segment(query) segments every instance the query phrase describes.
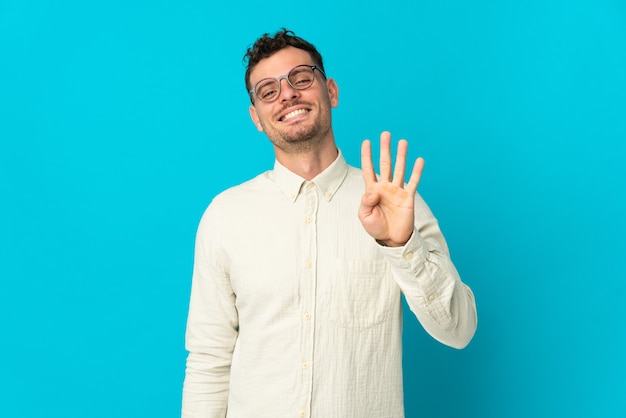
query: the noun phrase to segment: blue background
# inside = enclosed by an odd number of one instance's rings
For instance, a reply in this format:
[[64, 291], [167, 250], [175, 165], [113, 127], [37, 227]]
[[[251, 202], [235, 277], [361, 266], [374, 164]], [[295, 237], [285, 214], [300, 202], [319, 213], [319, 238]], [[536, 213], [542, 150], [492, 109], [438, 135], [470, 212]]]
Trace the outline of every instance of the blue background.
[[195, 230], [203, 210], [217, 192], [272, 167], [272, 147], [249, 121], [241, 57], [257, 36], [286, 26], [314, 43], [324, 55], [327, 73], [340, 85], [340, 105], [334, 113], [336, 138], [348, 161], [359, 166], [359, 142], [364, 138], [376, 139], [383, 129], [410, 140], [411, 159], [423, 155], [427, 164], [420, 190], [440, 221], [460, 273], [476, 293], [480, 327], [471, 345], [461, 352], [433, 342], [408, 314], [405, 323], [405, 381], [407, 418], [490, 417], [626, 417], [625, 189], [626, 91], [626, 3], [619, 0], [438, 1], [406, 0], [290, 3], [181, 1], [65, 1], [1, 0], [0, 11], [0, 417], [170, 417], [179, 415], [185, 356], [184, 339]]

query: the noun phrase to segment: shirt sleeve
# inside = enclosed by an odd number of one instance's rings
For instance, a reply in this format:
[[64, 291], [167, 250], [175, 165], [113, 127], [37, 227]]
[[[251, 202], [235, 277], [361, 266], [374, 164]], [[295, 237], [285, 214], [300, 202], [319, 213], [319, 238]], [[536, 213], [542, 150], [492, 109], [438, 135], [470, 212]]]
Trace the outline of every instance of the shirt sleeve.
[[220, 249], [219, 242], [219, 226], [213, 209], [210, 205], [200, 223], [196, 239], [191, 295], [186, 334], [186, 347], [188, 353], [183, 391], [182, 418], [225, 418], [229, 392], [230, 369], [233, 352], [238, 333], [238, 317], [235, 305], [235, 295], [230, 284], [228, 264], [226, 257]]
[[451, 260], [446, 242], [432, 213], [422, 198], [416, 194], [415, 209], [415, 224], [412, 236], [403, 247], [388, 247], [380, 246], [380, 250], [391, 265], [392, 274], [404, 295], [408, 305], [426, 331], [434, 338], [442, 343], [455, 348], [464, 348], [471, 340], [475, 332], [477, 324], [477, 314], [474, 296], [470, 288], [462, 282], [456, 269]]

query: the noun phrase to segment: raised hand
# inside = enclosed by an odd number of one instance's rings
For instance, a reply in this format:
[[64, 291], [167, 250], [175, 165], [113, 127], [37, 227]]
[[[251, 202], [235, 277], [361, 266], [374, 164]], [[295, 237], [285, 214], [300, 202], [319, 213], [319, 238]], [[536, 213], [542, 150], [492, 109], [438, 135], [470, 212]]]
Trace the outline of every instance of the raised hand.
[[358, 213], [359, 218], [366, 231], [381, 244], [392, 247], [403, 246], [409, 239], [413, 231], [414, 219], [414, 197], [420, 180], [424, 165], [424, 160], [420, 157], [415, 161], [409, 181], [405, 186], [404, 181], [408, 143], [406, 140], [399, 140], [395, 166], [392, 171], [392, 163], [390, 147], [391, 137], [390, 132], [383, 132], [380, 136], [380, 175], [377, 179], [373, 166], [370, 140], [363, 141], [361, 149], [362, 171], [366, 187]]

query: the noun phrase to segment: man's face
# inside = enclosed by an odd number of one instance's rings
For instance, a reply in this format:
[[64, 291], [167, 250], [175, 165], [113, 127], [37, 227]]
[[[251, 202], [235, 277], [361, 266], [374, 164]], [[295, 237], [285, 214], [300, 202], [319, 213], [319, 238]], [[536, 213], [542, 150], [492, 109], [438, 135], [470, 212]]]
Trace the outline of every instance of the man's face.
[[[326, 139], [332, 138], [331, 123], [331, 108], [338, 106], [338, 89], [333, 79], [325, 80], [321, 73], [314, 70], [315, 80], [311, 86], [304, 90], [297, 90], [290, 86], [286, 79], [281, 79], [280, 94], [275, 101], [268, 103], [262, 101], [253, 94], [254, 104], [250, 106], [250, 115], [258, 130], [265, 133], [273, 144], [278, 148], [287, 153], [302, 152], [312, 149]], [[315, 65], [308, 52], [292, 47], [288, 47], [277, 52], [268, 58], [261, 60], [250, 74], [250, 83], [253, 88], [259, 80], [270, 77], [275, 78], [288, 73], [293, 68], [302, 64]]]

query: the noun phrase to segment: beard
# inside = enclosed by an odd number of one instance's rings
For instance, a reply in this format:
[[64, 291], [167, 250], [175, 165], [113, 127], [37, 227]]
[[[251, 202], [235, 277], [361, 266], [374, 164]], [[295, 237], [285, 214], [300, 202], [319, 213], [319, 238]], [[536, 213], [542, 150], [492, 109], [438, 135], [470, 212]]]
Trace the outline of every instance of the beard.
[[277, 128], [276, 126], [264, 126], [264, 130], [268, 138], [275, 147], [288, 154], [296, 154], [306, 152], [315, 149], [325, 141], [331, 129], [331, 117], [330, 106], [323, 106], [318, 109], [317, 117], [313, 120], [307, 120], [302, 122], [298, 122], [288, 126], [284, 129]]
[[272, 143], [283, 151], [289, 153], [299, 153], [311, 150], [316, 148], [316, 146], [322, 143], [329, 129], [324, 129], [324, 127], [317, 123], [313, 125], [303, 126], [294, 126], [289, 131], [283, 132], [279, 132], [271, 137], [268, 134], [268, 137]]

